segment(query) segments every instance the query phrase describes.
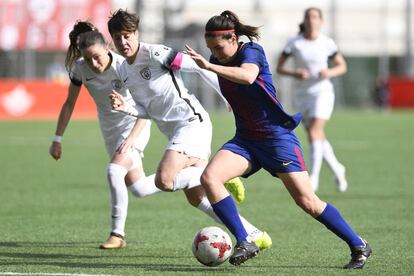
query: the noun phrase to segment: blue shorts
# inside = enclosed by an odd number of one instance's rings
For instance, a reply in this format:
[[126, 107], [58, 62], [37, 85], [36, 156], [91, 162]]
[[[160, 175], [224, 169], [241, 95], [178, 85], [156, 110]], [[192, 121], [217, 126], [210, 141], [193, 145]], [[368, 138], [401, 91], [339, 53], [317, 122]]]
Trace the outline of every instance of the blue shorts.
[[277, 173], [283, 173], [303, 171], [307, 171], [304, 161], [301, 146], [299, 140], [293, 132], [289, 132], [280, 136], [276, 139], [270, 139], [257, 141], [245, 139], [238, 136], [237, 135], [222, 146], [221, 149], [225, 149], [242, 156], [250, 162], [252, 166], [252, 168], [250, 172], [242, 176], [246, 178], [263, 168], [272, 175], [277, 177]]

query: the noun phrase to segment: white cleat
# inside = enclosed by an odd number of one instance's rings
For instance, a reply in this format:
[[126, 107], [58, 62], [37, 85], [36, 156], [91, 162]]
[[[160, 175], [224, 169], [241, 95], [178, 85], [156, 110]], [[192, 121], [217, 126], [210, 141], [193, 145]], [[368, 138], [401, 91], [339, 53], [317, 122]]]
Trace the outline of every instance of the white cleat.
[[346, 170], [344, 166], [342, 164], [340, 168], [340, 169], [336, 176], [335, 175], [335, 180], [338, 192], [344, 192], [347, 190], [348, 186], [348, 184], [346, 178]]

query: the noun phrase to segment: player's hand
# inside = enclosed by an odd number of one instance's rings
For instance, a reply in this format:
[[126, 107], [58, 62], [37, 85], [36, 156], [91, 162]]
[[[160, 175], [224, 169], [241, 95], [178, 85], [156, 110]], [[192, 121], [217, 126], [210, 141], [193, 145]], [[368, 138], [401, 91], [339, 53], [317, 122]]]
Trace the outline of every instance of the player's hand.
[[207, 69], [208, 70], [210, 63], [202, 56], [194, 50], [188, 45], [185, 45], [186, 49], [186, 53], [194, 60], [199, 67], [203, 69]]
[[109, 96], [111, 102], [111, 106], [113, 110], [120, 111], [125, 111], [126, 107], [126, 104], [124, 99], [123, 96], [114, 90], [113, 89], [111, 93]]
[[50, 155], [56, 160], [59, 160], [61, 158], [62, 152], [62, 148], [61, 143], [57, 142], [52, 142], [51, 146], [50, 146], [49, 151]]
[[319, 77], [322, 79], [326, 79], [331, 77], [331, 71], [328, 69], [324, 69], [319, 72]]
[[134, 144], [134, 141], [130, 136], [123, 141], [116, 151], [119, 154], [123, 154], [129, 151], [131, 151]]
[[298, 68], [295, 70], [295, 74], [294, 77], [302, 80], [306, 80], [310, 78], [310, 74], [308, 70], [304, 68]]

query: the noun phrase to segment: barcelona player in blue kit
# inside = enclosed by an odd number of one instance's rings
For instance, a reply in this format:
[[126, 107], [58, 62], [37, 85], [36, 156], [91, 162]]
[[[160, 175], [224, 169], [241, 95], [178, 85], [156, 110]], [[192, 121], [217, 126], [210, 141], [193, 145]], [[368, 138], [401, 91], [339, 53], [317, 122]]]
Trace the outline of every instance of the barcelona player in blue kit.
[[[207, 46], [211, 51], [212, 55], [209, 62], [190, 47], [186, 46], [187, 52], [200, 67], [212, 71], [218, 75], [220, 87], [234, 113], [236, 125], [236, 135], [221, 147], [209, 163], [202, 175], [201, 181], [214, 210], [217, 215], [235, 237], [237, 242], [229, 262], [234, 265], [239, 265], [258, 254], [259, 250], [255, 244], [246, 240], [247, 234], [239, 218], [237, 207], [222, 183], [236, 176], [248, 177], [263, 167], [272, 175], [280, 178], [294, 200], [304, 211], [323, 224], [336, 235], [347, 243], [351, 250], [351, 260], [343, 267], [348, 269], [363, 268], [372, 251], [368, 243], [355, 233], [334, 206], [319, 199], [312, 188], [302, 155], [301, 146], [293, 131], [300, 122], [301, 114], [292, 115], [286, 113], [278, 100], [265, 54], [262, 47], [252, 40], [259, 38], [258, 28], [240, 23], [236, 14], [230, 11], [225, 11], [219, 15], [213, 17], [206, 23], [205, 36]], [[247, 43], [239, 42], [239, 37], [244, 35], [251, 41]]]

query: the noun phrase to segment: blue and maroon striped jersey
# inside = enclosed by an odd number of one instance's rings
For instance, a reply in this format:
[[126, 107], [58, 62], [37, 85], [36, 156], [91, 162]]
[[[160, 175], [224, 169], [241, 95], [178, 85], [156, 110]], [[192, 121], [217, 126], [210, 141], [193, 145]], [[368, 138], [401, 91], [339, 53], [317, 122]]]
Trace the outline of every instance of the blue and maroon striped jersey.
[[252, 42], [241, 45], [234, 60], [226, 64], [222, 64], [215, 58], [211, 55], [210, 62], [212, 63], [225, 66], [239, 67], [245, 63], [249, 63], [256, 64], [259, 68], [259, 73], [253, 84], [249, 85], [239, 84], [228, 80], [219, 76], [219, 82], [222, 93], [232, 107], [235, 118], [236, 126], [236, 135], [247, 139], [258, 140], [276, 138], [296, 128], [301, 119], [301, 114], [299, 113], [292, 116], [286, 113], [283, 108], [277, 97], [275, 88], [273, 84], [272, 77], [266, 57], [263, 49], [259, 44]]

